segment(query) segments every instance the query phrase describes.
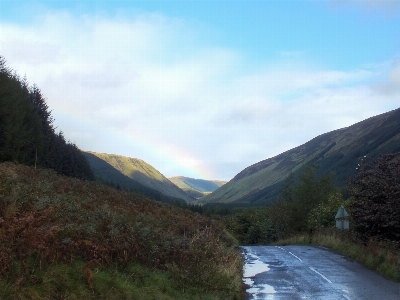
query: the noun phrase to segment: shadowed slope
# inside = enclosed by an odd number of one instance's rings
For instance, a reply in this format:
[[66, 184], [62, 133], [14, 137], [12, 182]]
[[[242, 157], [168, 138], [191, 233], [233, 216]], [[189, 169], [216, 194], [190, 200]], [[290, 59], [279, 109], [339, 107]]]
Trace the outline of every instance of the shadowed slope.
[[382, 154], [400, 151], [400, 108], [392, 111], [373, 117], [348, 127], [323, 134], [302, 145], [271, 158], [262, 161], [250, 166], [239, 173], [225, 185], [200, 201], [204, 203], [218, 202], [223, 203], [231, 203], [238, 202], [259, 204], [266, 203], [276, 200], [283, 182], [290, 172], [296, 173], [306, 164], [312, 161], [320, 165], [321, 174], [333, 172], [336, 178], [336, 184], [343, 189], [347, 183], [348, 178], [356, 173], [356, 167], [362, 157], [366, 155], [368, 160], [373, 160]]

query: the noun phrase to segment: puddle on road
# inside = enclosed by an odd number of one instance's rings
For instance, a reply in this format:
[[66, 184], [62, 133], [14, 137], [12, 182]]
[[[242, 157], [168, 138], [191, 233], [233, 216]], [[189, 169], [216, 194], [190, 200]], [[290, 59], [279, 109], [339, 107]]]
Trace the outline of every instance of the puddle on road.
[[[244, 273], [244, 278], [253, 277], [257, 274], [258, 274], [269, 271], [270, 270], [269, 265], [262, 262], [259, 258], [259, 257], [250, 253], [248, 255], [246, 252], [246, 261]], [[251, 259], [247, 258], [251, 256]]]
[[246, 289], [247, 293], [255, 295], [275, 294], [276, 293], [275, 289], [271, 286], [267, 284], [263, 284], [259, 285], [255, 286], [257, 287], [253, 287]]
[[246, 251], [245, 253], [245, 262], [246, 260], [244, 271], [244, 276], [243, 281], [249, 288], [246, 290], [249, 294], [253, 295], [254, 299], [258, 299], [258, 295], [263, 297], [259, 299], [269, 299], [266, 295], [272, 295], [276, 293], [275, 288], [267, 284], [255, 284], [253, 279], [256, 275], [264, 272], [268, 272], [270, 270], [269, 265], [261, 261], [258, 256], [255, 255]]

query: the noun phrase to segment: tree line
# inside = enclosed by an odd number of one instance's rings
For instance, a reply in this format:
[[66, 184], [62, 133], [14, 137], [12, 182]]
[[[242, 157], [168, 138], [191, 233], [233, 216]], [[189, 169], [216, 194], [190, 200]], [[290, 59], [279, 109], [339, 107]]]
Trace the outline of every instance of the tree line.
[[[311, 235], [317, 229], [335, 227], [335, 215], [342, 204], [350, 214], [350, 230], [364, 242], [371, 238], [400, 242], [400, 152], [380, 156], [377, 160], [365, 165], [356, 176], [349, 178], [347, 189], [348, 198], [344, 199], [342, 192], [334, 184], [334, 174], [319, 176], [319, 165], [309, 163], [297, 177], [290, 173], [283, 185], [278, 199], [273, 203], [267, 206], [255, 208], [231, 209], [230, 213], [219, 214], [219, 218], [224, 221], [227, 227], [239, 240], [243, 244], [260, 244], [269, 243], [305, 233]], [[218, 214], [218, 209], [213, 212]]]
[[66, 140], [62, 131], [56, 132], [54, 125], [54, 120], [45, 99], [40, 90], [36, 85], [29, 85], [27, 78], [20, 78], [17, 73], [7, 66], [5, 58], [0, 56], [0, 162], [11, 161], [31, 166], [54, 169], [58, 174], [84, 179], [93, 180], [94, 176], [86, 159], [82, 153], [75, 144]]

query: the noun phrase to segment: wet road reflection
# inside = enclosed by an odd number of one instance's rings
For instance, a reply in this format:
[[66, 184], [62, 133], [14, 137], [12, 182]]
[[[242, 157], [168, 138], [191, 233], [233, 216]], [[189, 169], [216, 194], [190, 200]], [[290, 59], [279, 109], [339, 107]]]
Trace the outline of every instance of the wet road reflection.
[[381, 276], [342, 256], [321, 248], [306, 246], [247, 246], [242, 248], [246, 261], [243, 280], [247, 287], [247, 299], [322, 299], [333, 300], [337, 299], [358, 300], [364, 299], [395, 300], [400, 300], [399, 289], [399, 284], [386, 280]]

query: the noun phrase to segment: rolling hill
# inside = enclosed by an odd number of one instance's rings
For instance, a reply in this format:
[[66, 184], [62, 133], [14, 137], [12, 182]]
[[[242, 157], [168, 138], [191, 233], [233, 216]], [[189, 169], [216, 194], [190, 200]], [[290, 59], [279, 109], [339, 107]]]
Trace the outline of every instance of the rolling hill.
[[201, 198], [209, 194], [217, 189], [226, 183], [225, 181], [211, 180], [196, 179], [182, 176], [177, 176], [168, 178], [173, 183], [188, 194], [197, 199]]
[[306, 163], [314, 162], [320, 166], [320, 174], [334, 173], [337, 186], [345, 188], [349, 178], [357, 173], [356, 166], [365, 155], [366, 163], [371, 162], [379, 156], [383, 154], [400, 151], [400, 108], [392, 111], [359, 122], [351, 126], [323, 134], [304, 144], [271, 158], [259, 162], [246, 168], [235, 176], [232, 180], [201, 200], [201, 203], [238, 203], [260, 205], [275, 201], [278, 197], [281, 186], [290, 172], [296, 175]]
[[119, 155], [91, 152], [84, 152], [85, 155], [96, 178], [108, 184], [127, 190], [138, 192], [158, 201], [169, 202], [176, 200], [183, 200], [190, 203], [195, 200], [179, 188], [153, 167], [142, 160]]

